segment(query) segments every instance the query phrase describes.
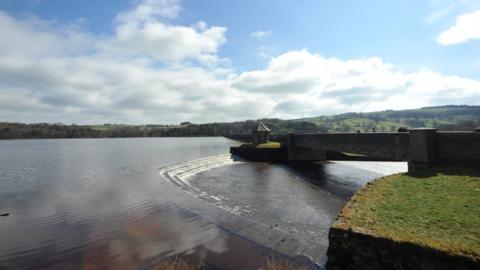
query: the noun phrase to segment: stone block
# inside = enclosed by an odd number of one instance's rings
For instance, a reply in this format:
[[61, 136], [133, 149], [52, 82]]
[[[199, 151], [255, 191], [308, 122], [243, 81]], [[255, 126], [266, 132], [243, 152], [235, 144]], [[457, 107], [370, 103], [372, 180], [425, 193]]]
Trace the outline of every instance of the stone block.
[[414, 170], [420, 168], [424, 168], [432, 166], [435, 162], [437, 158], [437, 129], [424, 128], [422, 129], [413, 129], [409, 131], [409, 156], [408, 160], [409, 164], [409, 170]]

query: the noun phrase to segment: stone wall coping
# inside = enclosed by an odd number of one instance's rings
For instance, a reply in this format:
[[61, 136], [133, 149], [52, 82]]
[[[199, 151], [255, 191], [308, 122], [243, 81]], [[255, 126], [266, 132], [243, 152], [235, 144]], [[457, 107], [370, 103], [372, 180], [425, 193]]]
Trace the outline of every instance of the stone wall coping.
[[408, 132], [359, 132], [361, 133], [355, 132], [337, 132], [327, 133], [323, 132], [325, 133], [290, 133], [288, 134], [299, 135], [330, 135], [347, 134], [351, 135], [354, 134], [408, 134]]
[[412, 129], [407, 130], [409, 131], [436, 131], [439, 129], [433, 128], [414, 128]]
[[469, 134], [477, 132], [480, 132], [480, 130], [478, 131], [472, 130], [474, 131], [438, 131], [438, 133], [442, 133], [455, 134]]

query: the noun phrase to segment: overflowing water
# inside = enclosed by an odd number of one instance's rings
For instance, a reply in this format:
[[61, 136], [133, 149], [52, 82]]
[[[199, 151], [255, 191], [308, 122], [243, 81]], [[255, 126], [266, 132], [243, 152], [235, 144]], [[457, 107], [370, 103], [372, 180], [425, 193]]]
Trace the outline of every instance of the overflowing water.
[[405, 163], [351, 162], [330, 162], [289, 166], [264, 163], [252, 163], [236, 160], [226, 153], [236, 142], [223, 138], [143, 138], [137, 139], [22, 140], [0, 141], [0, 213], [11, 214], [0, 218], [0, 269], [49, 269], [53, 267], [60, 269], [100, 269], [105, 268], [126, 269], [148, 265], [149, 260], [179, 255], [197, 257], [209, 264], [225, 269], [246, 269], [259, 267], [265, 256], [276, 252], [280, 255], [307, 257], [320, 264], [325, 260], [328, 229], [342, 205], [360, 186], [379, 176], [407, 170]]
[[213, 156], [200, 159], [192, 160], [164, 167], [159, 170], [159, 173], [173, 183], [180, 187], [188, 189], [192, 187], [188, 181], [187, 178], [196, 174], [203, 171], [233, 163], [231, 155], [227, 154], [222, 154], [224, 155]]

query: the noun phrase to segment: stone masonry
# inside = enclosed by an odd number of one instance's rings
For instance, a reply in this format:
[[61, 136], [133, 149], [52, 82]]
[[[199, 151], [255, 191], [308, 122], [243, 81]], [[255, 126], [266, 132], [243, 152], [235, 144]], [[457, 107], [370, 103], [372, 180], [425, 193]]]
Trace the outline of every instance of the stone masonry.
[[287, 144], [289, 161], [296, 161], [297, 159], [308, 160], [322, 160], [326, 155], [319, 154], [326, 151], [356, 153], [383, 160], [402, 161], [409, 161], [409, 170], [421, 169], [432, 166], [438, 163], [453, 163], [465, 165], [480, 165], [480, 132], [471, 131], [453, 132], [439, 132], [435, 129], [424, 128], [422, 129], [413, 129], [408, 132], [402, 133], [334, 133], [312, 134], [289, 134]]

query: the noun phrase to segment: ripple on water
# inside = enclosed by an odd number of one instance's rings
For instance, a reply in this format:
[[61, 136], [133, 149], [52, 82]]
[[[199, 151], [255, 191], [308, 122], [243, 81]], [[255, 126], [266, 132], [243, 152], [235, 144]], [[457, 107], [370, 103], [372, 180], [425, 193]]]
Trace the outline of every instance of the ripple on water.
[[[324, 243], [325, 235], [320, 229], [327, 226], [345, 199], [335, 190], [350, 192], [358, 187], [349, 183], [354, 174], [367, 172], [349, 165], [312, 168], [318, 177], [305, 177], [305, 171], [261, 163], [233, 162], [229, 155], [218, 155], [226, 152], [233, 142], [222, 138], [152, 139], [59, 140], [41, 140], [0, 142], [1, 151], [9, 155], [0, 155], [0, 212], [10, 212], [11, 216], [0, 219], [0, 268], [16, 269], [47, 268], [54, 266], [58, 268], [87, 268], [91, 266], [117, 268], [133, 268], [151, 256], [161, 257], [182, 254], [206, 254], [219, 262], [230, 257], [230, 263], [243, 261], [237, 254], [252, 254], [259, 248], [244, 244], [231, 244], [234, 237], [202, 217], [219, 217], [221, 228], [232, 229], [239, 235], [253, 236], [266, 246], [286, 252], [291, 242], [302, 238], [309, 240], [298, 245], [298, 255], [305, 250], [315, 251], [314, 242]], [[162, 167], [160, 173], [169, 181], [160, 181], [157, 167]], [[236, 254], [221, 257], [233, 249]], [[316, 254], [323, 254], [324, 249], [317, 249]], [[249, 250], [237, 249], [238, 245]]]
[[[65, 261], [85, 259], [90, 262], [100, 260], [114, 266], [119, 260], [134, 265], [152, 256], [172, 256], [178, 254], [195, 252], [199, 248], [205, 249], [211, 252], [224, 252], [227, 248], [224, 242], [226, 236], [214, 225], [205, 221], [201, 218], [173, 205], [152, 206], [151, 202], [144, 202], [132, 206], [124, 214], [105, 217], [101, 219], [93, 218], [88, 222], [82, 217], [74, 217], [64, 214], [36, 220], [17, 229], [9, 234], [2, 233], [2, 245], [0, 249], [3, 266], [14, 269], [29, 268], [33, 265], [51, 265]], [[80, 222], [70, 222], [76, 219]]]

